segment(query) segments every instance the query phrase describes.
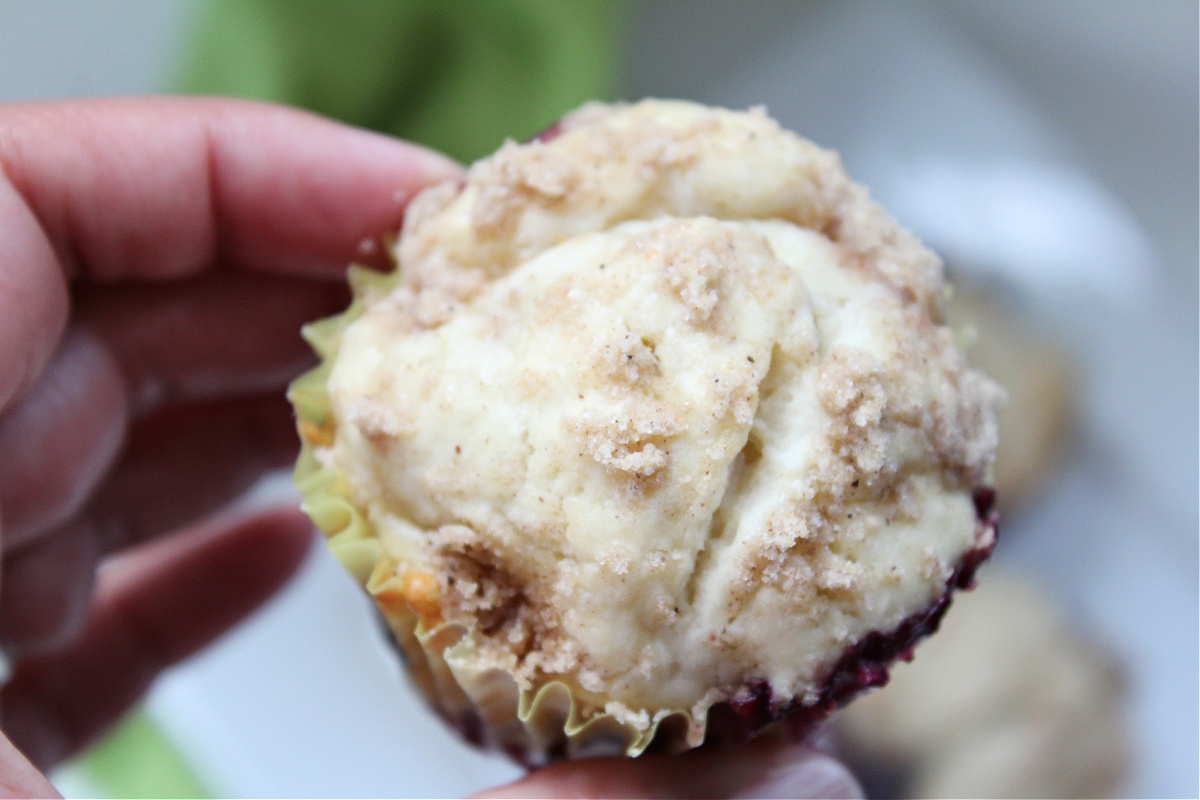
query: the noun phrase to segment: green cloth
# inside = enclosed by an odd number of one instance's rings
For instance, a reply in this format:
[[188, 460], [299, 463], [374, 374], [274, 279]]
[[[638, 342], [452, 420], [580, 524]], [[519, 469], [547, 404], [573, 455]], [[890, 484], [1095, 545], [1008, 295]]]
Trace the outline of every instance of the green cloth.
[[[588, 99], [612, 99], [615, 82], [617, 0], [250, 0], [211, 0], [203, 4], [175, 87], [185, 92], [223, 95], [274, 101], [310, 109], [326, 116], [421, 143], [468, 162], [494, 151], [505, 138], [527, 139]], [[204, 798], [212, 795], [160, 728], [142, 712], [136, 712], [82, 756], [77, 765], [89, 782], [112, 798]]]
[[507, 137], [523, 140], [556, 121], [563, 113], [589, 99], [610, 99], [614, 90], [617, 0], [342, 0], [216, 0], [205, 7], [180, 80], [183, 91], [277, 101], [309, 109], [340, 120], [428, 145], [466, 162], [490, 153]]
[[114, 798], [209, 798], [211, 794], [153, 720], [142, 711], [134, 713], [88, 751], [79, 766], [89, 783]]

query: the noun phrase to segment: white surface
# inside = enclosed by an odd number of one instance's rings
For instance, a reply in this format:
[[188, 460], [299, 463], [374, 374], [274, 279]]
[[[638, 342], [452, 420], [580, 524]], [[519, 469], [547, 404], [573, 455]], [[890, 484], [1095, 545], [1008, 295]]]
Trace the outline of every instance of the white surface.
[[[958, 182], [976, 165], [1034, 164], [1094, 187], [1084, 202], [1106, 207], [1151, 248], [1141, 273], [1143, 301], [1129, 303], [1126, 292], [1070, 290], [1043, 250], [1041, 272], [1018, 276], [1028, 303], [1078, 347], [1086, 379], [1079, 452], [1037, 508], [1007, 524], [998, 557], [1027, 566], [1052, 580], [1128, 658], [1142, 755], [1133, 794], [1158, 797], [1197, 795], [1198, 558], [1197, 391], [1197, 5], [1193, 2], [1128, 3], [1086, 2], [913, 4], [759, 2], [752, 6], [689, 1], [639, 6], [628, 79], [632, 94], [676, 95], [740, 106], [766, 102], [779, 118], [823, 144], [840, 148], [851, 171], [870, 184], [883, 201], [905, 206], [903, 176], [934, 159], [955, 163]], [[440, 726], [406, 687], [374, 633], [365, 604], [330, 558], [315, 555], [298, 583], [264, 614], [221, 645], [168, 677], [154, 693], [151, 709], [218, 792], [230, 795], [452, 795], [514, 775], [512, 765], [475, 755]], [[153, 91], [164, 87], [174, 45], [194, 4], [191, 0], [0, 0], [0, 99]], [[994, 271], [1015, 260], [977, 236], [963, 258]], [[907, 219], [938, 244], [937, 225], [909, 210]], [[1075, 285], [1087, 261], [1072, 263]]]

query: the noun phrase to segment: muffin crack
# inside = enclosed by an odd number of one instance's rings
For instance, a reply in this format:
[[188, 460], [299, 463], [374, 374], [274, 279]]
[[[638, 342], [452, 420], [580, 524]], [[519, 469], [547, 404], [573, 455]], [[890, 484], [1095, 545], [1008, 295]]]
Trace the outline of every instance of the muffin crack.
[[743, 498], [756, 476], [763, 461], [763, 444], [760, 431], [763, 409], [770, 405], [780, 384], [775, 380], [781, 357], [780, 349], [777, 345], [771, 348], [771, 355], [753, 394], [754, 408], [746, 432], [746, 439], [730, 465], [725, 488], [720, 502], [713, 514], [704, 540], [695, 555], [693, 568], [686, 583], [683, 595], [686, 605], [694, 607], [699, 589], [710, 570], [710, 564], [717, 549], [737, 535], [737, 526], [730, 524], [734, 505]]

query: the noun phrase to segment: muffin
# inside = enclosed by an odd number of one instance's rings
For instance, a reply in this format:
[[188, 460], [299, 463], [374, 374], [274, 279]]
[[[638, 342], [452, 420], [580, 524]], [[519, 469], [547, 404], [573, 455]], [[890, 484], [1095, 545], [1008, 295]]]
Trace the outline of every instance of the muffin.
[[941, 315], [946, 288], [940, 262], [847, 178], [836, 156], [783, 129], [762, 111], [734, 112], [681, 102], [645, 101], [634, 105], [587, 105], [530, 143], [506, 145], [469, 169], [465, 183], [434, 186], [413, 201], [395, 248], [395, 273], [352, 272], [355, 301], [345, 315], [310, 326], [307, 333], [323, 363], [292, 389], [304, 449], [296, 472], [308, 509], [332, 548], [377, 603], [421, 691], [463, 733], [532, 764], [579, 755], [684, 750], [710, 740], [745, 737], [776, 719], [807, 725], [887, 677], [887, 665], [936, 627], [953, 589], [966, 586], [995, 541], [994, 494], [987, 486], [996, 440], [997, 386], [967, 365]]
[[1127, 797], [1132, 751], [1127, 682], [1117, 655], [1078, 626], [1059, 600], [1021, 574], [989, 571], [979, 590], [963, 600], [944, 627], [911, 664], [897, 666], [890, 685], [848, 708], [836, 721], [836, 739], [874, 796], [926, 798], [1015, 797]]
[[957, 281], [946, 309], [946, 323], [957, 330], [969, 332], [973, 341], [967, 349], [968, 361], [1005, 386], [1007, 400], [998, 413], [999, 444], [995, 462], [995, 487], [1005, 500], [1006, 513], [1029, 506], [1052, 480], [1064, 460], [1075, 425], [1079, 367], [1073, 353], [1061, 337], [1030, 319], [1002, 290]]

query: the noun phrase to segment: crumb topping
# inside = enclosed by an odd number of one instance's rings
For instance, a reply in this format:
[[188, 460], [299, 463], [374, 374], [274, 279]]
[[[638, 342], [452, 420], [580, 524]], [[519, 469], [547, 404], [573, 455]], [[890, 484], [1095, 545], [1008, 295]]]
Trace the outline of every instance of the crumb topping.
[[702, 711], [752, 681], [766, 681], [779, 696], [811, 694], [848, 645], [872, 631], [890, 629], [938, 596], [958, 558], [978, 544], [971, 489], [984, 480], [996, 445], [994, 384], [967, 368], [939, 314], [944, 285], [939, 262], [846, 177], [835, 156], [782, 129], [760, 110], [742, 113], [650, 100], [633, 106], [589, 106], [566, 118], [555, 139], [507, 146], [470, 169], [465, 185], [432, 188], [413, 203], [397, 246], [402, 275], [393, 291], [366, 297], [364, 313], [345, 330], [329, 384], [337, 426], [317, 457], [343, 474], [402, 576], [415, 573], [412, 606], [421, 617], [460, 623], [469, 631], [471, 669], [506, 669], [526, 688], [557, 679], [630, 725], [647, 727], [668, 709]]

